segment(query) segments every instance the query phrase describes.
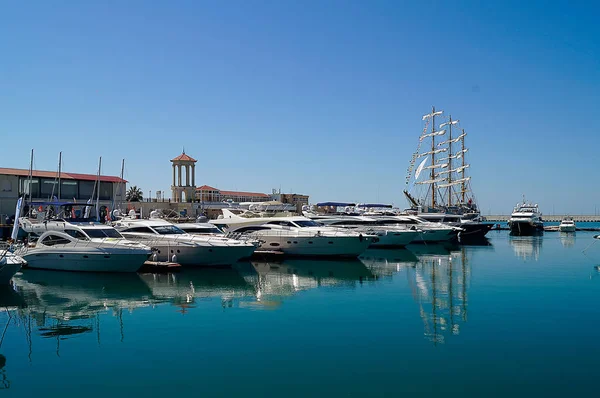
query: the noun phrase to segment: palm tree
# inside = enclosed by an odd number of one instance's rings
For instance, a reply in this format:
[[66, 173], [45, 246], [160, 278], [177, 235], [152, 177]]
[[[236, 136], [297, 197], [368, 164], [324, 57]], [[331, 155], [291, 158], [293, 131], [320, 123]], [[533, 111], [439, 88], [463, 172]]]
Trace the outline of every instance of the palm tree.
[[143, 199], [143, 193], [141, 189], [136, 186], [131, 186], [133, 187], [130, 187], [126, 194], [126, 200], [130, 202], [141, 202]]

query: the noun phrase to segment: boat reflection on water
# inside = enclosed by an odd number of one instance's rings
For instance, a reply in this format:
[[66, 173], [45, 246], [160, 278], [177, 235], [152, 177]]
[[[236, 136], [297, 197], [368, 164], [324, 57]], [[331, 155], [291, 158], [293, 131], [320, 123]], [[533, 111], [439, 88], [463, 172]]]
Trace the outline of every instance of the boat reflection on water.
[[423, 321], [425, 337], [435, 344], [445, 344], [448, 335], [459, 335], [461, 324], [467, 322], [468, 297], [467, 293], [470, 282], [470, 267], [468, 255], [471, 251], [471, 248], [447, 245], [410, 245], [410, 251], [415, 250], [418, 260], [414, 267], [405, 268], [406, 275], [414, 300], [418, 303], [419, 313]]
[[185, 313], [190, 308], [194, 308], [199, 300], [210, 300], [216, 298], [220, 299], [222, 308], [233, 307], [236, 300], [242, 297], [254, 296], [254, 289], [235, 268], [188, 268], [176, 274], [156, 274], [148, 273], [140, 274], [141, 278], [152, 291], [153, 297], [169, 301], [174, 305], [180, 307], [180, 312]]
[[572, 247], [575, 245], [576, 233], [574, 232], [559, 232], [559, 235], [561, 243], [564, 247]]
[[515, 255], [525, 261], [533, 260], [538, 262], [543, 240], [543, 235], [535, 235], [533, 236], [509, 236], [509, 242], [513, 249]]
[[272, 308], [277, 307], [281, 304], [283, 297], [291, 296], [300, 291], [321, 287], [330, 287], [353, 288], [363, 282], [376, 279], [375, 275], [358, 259], [331, 260], [315, 259], [284, 259], [286, 260], [269, 262], [265, 261], [254, 261], [250, 262], [257, 274], [247, 275], [246, 279], [254, 285], [256, 301], [252, 302], [244, 302], [244, 306], [255, 308]]
[[150, 306], [155, 303], [147, 286], [136, 274], [80, 273], [72, 273], [29, 269], [13, 277], [14, 293], [2, 292], [0, 300], [6, 301], [7, 297], [12, 301], [16, 300], [15, 294], [20, 298], [10, 314], [11, 318], [18, 319], [18, 323], [24, 326], [27, 341], [29, 345], [29, 358], [32, 359], [32, 336], [36, 329], [40, 337], [56, 339], [56, 354], [59, 355], [61, 341], [83, 334], [95, 332], [100, 344], [100, 314], [111, 312], [118, 321], [122, 342], [124, 338], [123, 310], [132, 311], [137, 308]]
[[367, 267], [370, 270], [379, 277], [390, 277], [405, 267], [414, 267], [418, 261], [417, 256], [411, 251], [403, 248], [401, 249], [369, 249], [362, 254], [359, 258]]

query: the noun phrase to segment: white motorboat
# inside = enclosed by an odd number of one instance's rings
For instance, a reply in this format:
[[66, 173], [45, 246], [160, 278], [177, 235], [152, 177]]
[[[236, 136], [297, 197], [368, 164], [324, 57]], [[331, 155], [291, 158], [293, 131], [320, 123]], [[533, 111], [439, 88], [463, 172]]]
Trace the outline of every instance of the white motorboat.
[[250, 257], [256, 248], [253, 244], [248, 242], [215, 235], [207, 236], [188, 234], [176, 225], [160, 219], [138, 220], [121, 219], [113, 225], [127, 238], [140, 242], [157, 249], [152, 258], [161, 261], [172, 261], [184, 265], [217, 266], [230, 265], [244, 258]]
[[378, 236], [378, 241], [373, 242], [370, 247], [402, 247], [408, 245], [420, 235], [421, 231], [414, 227], [409, 227], [402, 225], [390, 225], [386, 226], [378, 225], [376, 219], [363, 216], [337, 216], [325, 217], [321, 216], [314, 220], [327, 226], [347, 228], [360, 233]]
[[96, 272], [136, 272], [153, 253], [149, 247], [123, 238], [114, 228], [108, 226], [92, 225], [84, 228], [69, 224], [63, 231], [57, 230], [50, 230], [44, 233], [34, 242], [29, 242], [18, 249], [16, 253], [22, 256], [27, 262], [27, 268], [69, 271]]
[[223, 209], [223, 218], [211, 220], [212, 224], [228, 227], [228, 236], [237, 237], [245, 235], [260, 241], [260, 250], [279, 251], [287, 255], [300, 256], [328, 256], [357, 257], [363, 252], [378, 238], [373, 235], [361, 233], [345, 229], [324, 226], [308, 218], [302, 216], [284, 217], [244, 217]]
[[389, 226], [403, 226], [421, 231], [413, 241], [414, 242], [443, 242], [453, 240], [457, 238], [458, 233], [463, 230], [459, 227], [450, 226], [440, 223], [427, 221], [417, 216], [409, 215], [400, 215], [396, 216], [388, 216], [374, 217], [377, 221], [377, 225], [388, 227]]
[[565, 217], [561, 222], [559, 225], [559, 231], [562, 232], [575, 232], [576, 230], [576, 225], [572, 217]]
[[8, 248], [0, 249], [0, 285], [5, 285], [9, 283], [12, 278], [21, 268], [26, 262], [23, 258], [11, 252]]
[[543, 224], [542, 215], [537, 204], [526, 203], [524, 199], [523, 203], [518, 203], [515, 207], [508, 222], [511, 234], [523, 236], [532, 235], [540, 233], [543, 233]]

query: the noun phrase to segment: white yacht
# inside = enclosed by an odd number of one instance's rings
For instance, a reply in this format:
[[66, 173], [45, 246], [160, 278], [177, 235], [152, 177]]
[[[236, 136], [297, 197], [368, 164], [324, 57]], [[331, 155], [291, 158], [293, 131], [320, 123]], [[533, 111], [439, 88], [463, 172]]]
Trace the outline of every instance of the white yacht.
[[260, 241], [260, 250], [279, 251], [287, 255], [300, 256], [330, 256], [357, 257], [363, 252], [378, 238], [374, 235], [366, 234], [340, 228], [328, 227], [302, 216], [284, 217], [248, 217], [248, 213], [235, 214], [226, 209], [222, 209], [223, 218], [211, 220], [212, 224], [228, 227], [229, 236], [237, 237], [245, 235]]
[[8, 284], [12, 278], [21, 268], [26, 262], [23, 258], [13, 253], [7, 247], [0, 249], [0, 286]]
[[559, 231], [562, 232], [575, 232], [576, 230], [576, 225], [572, 217], [565, 217], [561, 222], [559, 225]]
[[374, 217], [377, 222], [377, 225], [388, 227], [389, 226], [403, 226], [416, 229], [419, 233], [413, 242], [443, 242], [457, 239], [458, 233], [463, 230], [459, 227], [451, 226], [436, 222], [431, 222], [423, 219], [417, 216], [409, 215], [398, 215], [396, 216], [384, 216]]
[[35, 242], [29, 242], [18, 249], [16, 253], [22, 256], [27, 263], [27, 268], [69, 271], [96, 272], [136, 272], [152, 254], [152, 250], [147, 246], [125, 239], [112, 227], [101, 225], [89, 225], [85, 227], [71, 224], [65, 226], [64, 230], [50, 230], [43, 232]]
[[19, 217], [19, 226], [33, 238], [28, 243], [21, 246], [16, 252], [24, 258], [29, 268], [69, 271], [96, 272], [136, 272], [152, 254], [151, 248], [125, 238], [111, 226], [95, 222], [88, 218], [80, 218], [72, 217], [72, 211], [65, 211], [65, 208], [83, 204], [74, 204], [66, 203], [59, 206], [62, 210], [57, 209], [52, 211], [57, 215], [49, 219], [49, 205], [46, 211], [39, 210], [35, 217]]
[[149, 245], [157, 250], [152, 258], [161, 261], [172, 261], [184, 265], [219, 266], [232, 264], [243, 258], [250, 257], [256, 248], [252, 243], [228, 238], [223, 236], [212, 236], [192, 235], [184, 231], [177, 226], [161, 219], [152, 219], [148, 220], [138, 219], [133, 220], [123, 219], [114, 223], [115, 227], [127, 238]]
[[543, 233], [543, 224], [542, 215], [540, 212], [537, 204], [526, 203], [524, 200], [522, 203], [518, 203], [515, 207], [508, 222], [508, 225], [510, 229], [510, 233], [514, 235], [532, 235], [540, 233]]
[[377, 220], [373, 218], [362, 216], [319, 216], [315, 221], [327, 226], [347, 228], [360, 233], [378, 236], [378, 241], [373, 242], [370, 247], [402, 247], [407, 245], [417, 238], [422, 231], [414, 227], [408, 227], [404, 225], [391, 225], [383, 226], [377, 224]]

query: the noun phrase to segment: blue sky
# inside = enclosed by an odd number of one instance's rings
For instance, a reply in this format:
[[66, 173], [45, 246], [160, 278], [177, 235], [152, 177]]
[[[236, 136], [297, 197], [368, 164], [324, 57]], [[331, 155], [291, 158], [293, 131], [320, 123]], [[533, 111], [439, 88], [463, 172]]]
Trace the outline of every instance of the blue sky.
[[543, 212], [593, 213], [600, 203], [596, 163], [600, 139], [594, 116], [600, 104], [600, 30], [596, 21], [600, 6], [576, 2], [489, 2], [315, 1], [181, 1], [40, 1], [3, 3], [0, 15], [0, 132], [4, 146], [0, 166], [28, 168], [30, 149], [35, 148], [35, 168], [55, 171], [59, 151], [63, 152], [64, 171], [96, 173], [98, 157], [103, 156], [103, 174], [119, 175], [121, 159], [126, 159], [125, 178], [145, 191], [170, 190], [171, 176], [170, 160], [183, 150], [197, 159], [197, 185], [208, 184], [222, 189], [269, 192], [273, 188], [311, 195], [311, 202], [330, 200], [392, 203], [405, 208], [403, 195], [406, 170], [422, 127], [421, 117], [434, 105], [459, 119], [467, 131], [473, 188], [484, 213], [508, 213], [523, 194], [539, 203]]

